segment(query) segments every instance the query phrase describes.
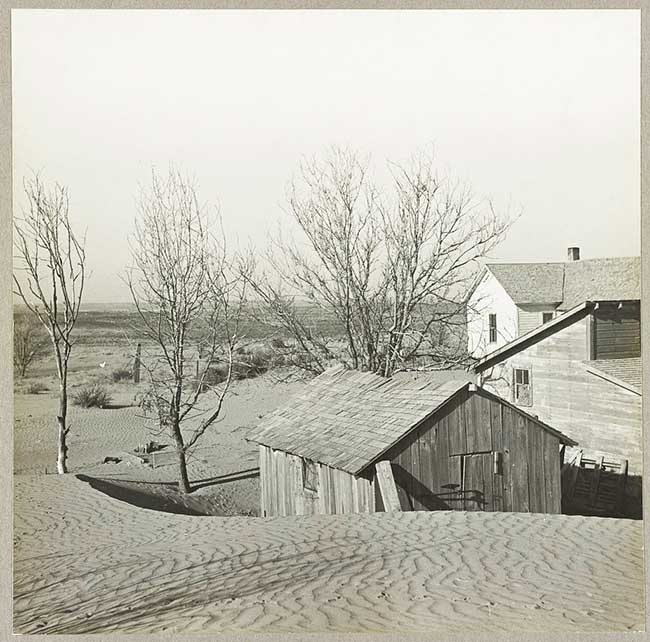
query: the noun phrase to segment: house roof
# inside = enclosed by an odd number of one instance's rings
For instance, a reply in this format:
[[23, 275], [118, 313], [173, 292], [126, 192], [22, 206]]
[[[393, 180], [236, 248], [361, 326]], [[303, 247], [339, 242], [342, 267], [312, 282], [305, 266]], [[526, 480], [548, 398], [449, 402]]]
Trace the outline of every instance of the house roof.
[[633, 300], [640, 299], [640, 257], [611, 257], [552, 263], [503, 263], [487, 264], [485, 268], [492, 273], [517, 305], [530, 304], [555, 304], [565, 311], [587, 300]]
[[641, 393], [641, 374], [642, 366], [640, 357], [626, 358], [602, 360], [594, 360], [584, 362], [587, 370], [612, 382], [640, 395]]
[[516, 304], [539, 303], [552, 303], [557, 304], [563, 301], [564, 263], [510, 263], [508, 264], [490, 264], [486, 266], [498, 280], [512, 299]]
[[[474, 375], [463, 371], [419, 372], [399, 373], [388, 379], [372, 374], [335, 367], [326, 371], [314, 379], [288, 403], [274, 412], [248, 436], [248, 440], [319, 462], [355, 474], [359, 473], [460, 391], [470, 385]], [[560, 433], [531, 417], [535, 421], [556, 434]]]
[[617, 257], [609, 258], [580, 260], [565, 263], [564, 295], [561, 308], [568, 309], [584, 301], [609, 300], [633, 300], [640, 299], [640, 274], [641, 270], [640, 257]]

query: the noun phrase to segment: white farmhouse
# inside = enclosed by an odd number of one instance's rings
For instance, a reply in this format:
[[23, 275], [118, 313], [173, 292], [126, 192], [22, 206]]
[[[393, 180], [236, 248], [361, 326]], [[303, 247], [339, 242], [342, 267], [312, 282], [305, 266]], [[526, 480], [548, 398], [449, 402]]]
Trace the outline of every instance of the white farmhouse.
[[499, 263], [486, 265], [476, 279], [467, 300], [468, 348], [471, 355], [477, 358], [483, 357], [581, 303], [590, 300], [638, 300], [640, 296], [640, 257], [620, 257], [580, 260], [580, 250], [576, 247], [569, 247], [567, 262], [523, 263]]

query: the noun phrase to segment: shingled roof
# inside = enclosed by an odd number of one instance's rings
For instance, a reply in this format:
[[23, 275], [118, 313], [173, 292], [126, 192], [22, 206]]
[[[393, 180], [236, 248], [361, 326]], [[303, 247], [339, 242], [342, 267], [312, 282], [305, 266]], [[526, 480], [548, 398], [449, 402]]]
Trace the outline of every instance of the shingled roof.
[[495, 276], [516, 304], [539, 303], [559, 304], [563, 299], [564, 263], [510, 263], [508, 264], [490, 264], [486, 266]]
[[613, 257], [571, 261], [560, 263], [505, 263], [489, 264], [485, 266], [494, 275], [517, 305], [532, 304], [557, 304], [561, 310], [568, 310], [585, 301], [622, 300], [633, 300], [640, 299], [640, 257]]
[[588, 369], [615, 383], [623, 384], [630, 389], [638, 394], [641, 394], [641, 376], [642, 366], [640, 357], [635, 357], [631, 358], [627, 358], [600, 360], [593, 360], [584, 362]]
[[640, 274], [641, 270], [640, 257], [618, 257], [610, 258], [579, 260], [565, 263], [564, 296], [560, 308], [569, 309], [584, 301], [631, 300], [640, 299]]
[[247, 438], [251, 441], [301, 456], [354, 474], [358, 473], [414, 427], [436, 410], [474, 379], [473, 375], [463, 371], [430, 373], [422, 372], [400, 373], [389, 379], [370, 373], [346, 370], [340, 366], [326, 371], [307, 384], [302, 392], [269, 416]]

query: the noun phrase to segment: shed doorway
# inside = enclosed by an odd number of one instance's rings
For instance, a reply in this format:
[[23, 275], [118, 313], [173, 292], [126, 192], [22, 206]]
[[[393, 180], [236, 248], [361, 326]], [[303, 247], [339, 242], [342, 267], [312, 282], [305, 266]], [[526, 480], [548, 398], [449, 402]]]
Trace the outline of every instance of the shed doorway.
[[494, 494], [493, 490], [494, 470], [497, 453], [489, 452], [467, 454], [462, 456], [462, 496], [464, 500], [464, 509], [468, 511], [494, 511]]

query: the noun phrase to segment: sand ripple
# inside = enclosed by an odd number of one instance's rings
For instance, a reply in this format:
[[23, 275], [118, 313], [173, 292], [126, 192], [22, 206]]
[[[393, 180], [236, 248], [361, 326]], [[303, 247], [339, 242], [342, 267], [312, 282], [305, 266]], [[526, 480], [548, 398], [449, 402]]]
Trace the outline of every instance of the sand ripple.
[[71, 476], [20, 476], [16, 478], [14, 612], [17, 633], [178, 632], [235, 631], [400, 631], [573, 630], [594, 631], [642, 629], [642, 523], [631, 521], [570, 516], [445, 512], [257, 519], [183, 516], [144, 510], [110, 498]]

